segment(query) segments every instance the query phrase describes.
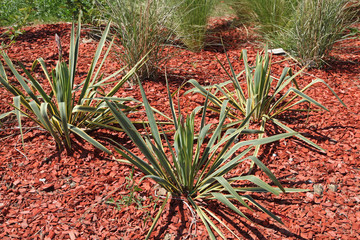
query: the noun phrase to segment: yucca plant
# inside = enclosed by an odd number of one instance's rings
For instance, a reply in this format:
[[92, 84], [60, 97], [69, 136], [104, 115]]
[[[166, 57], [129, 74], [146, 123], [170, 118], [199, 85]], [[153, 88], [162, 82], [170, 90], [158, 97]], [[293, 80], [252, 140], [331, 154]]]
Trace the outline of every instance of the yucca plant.
[[83, 138], [95, 146], [110, 154], [111, 152], [97, 141], [90, 137], [85, 131], [100, 127], [107, 127], [116, 130], [120, 129], [111, 125], [114, 120], [106, 104], [97, 98], [105, 96], [116, 100], [116, 104], [125, 111], [130, 111], [136, 109], [136, 106], [132, 107], [126, 107], [125, 102], [131, 101], [140, 103], [132, 98], [119, 98], [113, 97], [118, 90], [134, 73], [137, 68], [142, 64], [144, 59], [136, 65], [107, 93], [102, 93], [101, 89], [104, 85], [112, 83], [110, 79], [117, 75], [125, 69], [121, 69], [106, 78], [100, 71], [110, 51], [113, 42], [111, 42], [105, 53], [101, 56], [109, 32], [110, 24], [105, 29], [86, 77], [79, 85], [75, 85], [75, 79], [77, 67], [81, 24], [80, 17], [75, 35], [75, 24], [72, 25], [69, 56], [69, 65], [63, 60], [61, 46], [60, 38], [56, 37], [59, 50], [59, 60], [55, 68], [49, 73], [45, 63], [42, 58], [37, 59], [33, 65], [33, 69], [39, 64], [41, 65], [43, 72], [51, 88], [51, 92], [47, 93], [36, 78], [20, 63], [19, 64], [26, 76], [25, 78], [20, 74], [6, 53], [2, 51], [2, 56], [7, 66], [11, 71], [21, 88], [19, 88], [16, 83], [9, 81], [4, 67], [0, 61], [0, 82], [8, 91], [14, 95], [14, 106], [21, 128], [21, 116], [27, 116], [38, 125], [49, 132], [55, 140], [59, 148], [66, 147], [69, 151], [71, 147], [70, 132], [74, 133]]
[[[344, 107], [345, 105], [328, 84], [324, 80], [320, 79], [314, 80], [303, 88], [300, 88], [295, 78], [305, 69], [300, 70], [295, 74], [293, 74], [291, 68], [285, 66], [279, 79], [274, 78], [271, 74], [271, 60], [266, 48], [263, 55], [258, 53], [256, 59], [254, 68], [248, 65], [247, 53], [244, 49], [239, 59], [243, 59], [245, 69], [238, 74], [236, 74], [227, 55], [227, 59], [230, 67], [230, 72], [226, 70], [224, 65], [220, 63], [223, 68], [231, 80], [223, 83], [205, 87], [201, 86], [196, 80], [188, 80], [196, 87], [185, 93], [199, 93], [207, 97], [214, 104], [208, 108], [219, 113], [225, 101], [229, 103], [228, 109], [230, 118], [234, 119], [231, 123], [224, 126], [225, 128], [231, 126], [243, 123], [243, 118], [250, 116], [252, 121], [261, 123], [260, 131], [265, 131], [265, 126], [267, 121], [271, 121], [286, 131], [291, 132], [295, 132], [276, 118], [281, 114], [287, 111], [309, 111], [301, 107], [302, 102], [312, 104], [324, 110], [329, 111], [326, 107], [304, 93], [316, 83], [324, 83]], [[300, 134], [295, 135], [295, 136], [316, 148], [325, 152], [325, 150]], [[246, 92], [243, 88], [239, 80], [243, 74], [246, 81]], [[228, 85], [233, 85], [234, 90], [229, 90]], [[276, 85], [272, 85], [273, 80], [277, 81]], [[298, 105], [301, 108], [294, 108]]]
[[[130, 162], [146, 175], [145, 178], [151, 178], [165, 189], [168, 194], [151, 227], [146, 238], [149, 238], [170, 196], [182, 199], [200, 217], [206, 228], [211, 239], [216, 239], [214, 232], [224, 239], [226, 238], [216, 225], [214, 220], [231, 231], [226, 225], [215, 213], [206, 208], [205, 201], [217, 200], [247, 220], [246, 215], [229, 200], [236, 200], [244, 207], [250, 209], [251, 204], [263, 211], [281, 224], [281, 219], [273, 214], [253, 199], [248, 192], [270, 192], [277, 195], [286, 191], [267, 167], [257, 158], [248, 154], [257, 146], [295, 135], [292, 133], [286, 133], [266, 138], [240, 142], [236, 142], [240, 134], [249, 133], [256, 133], [260, 131], [244, 129], [250, 117], [246, 118], [238, 129], [230, 129], [222, 136], [222, 127], [225, 121], [227, 113], [227, 100], [222, 103], [219, 122], [215, 129], [204, 121], [207, 107], [207, 98], [203, 107], [198, 107], [188, 116], [176, 115], [169, 89], [168, 93], [175, 131], [173, 142], [167, 137], [161, 125], [157, 124], [153, 113], [145, 95], [144, 90], [140, 84], [141, 91], [151, 132], [142, 137], [135, 127], [122, 111], [113, 103], [109, 101], [107, 103], [119, 123], [133, 142], [145, 156], [144, 160], [120, 144], [113, 142], [117, 152], [125, 159], [120, 161]], [[234, 176], [230, 177], [231, 171], [246, 160], [251, 160], [260, 167], [277, 187], [273, 187], [253, 175]], [[200, 129], [198, 134], [195, 133], [195, 116], [201, 109], [203, 110]], [[249, 183], [250, 187], [234, 187], [239, 183]], [[297, 191], [292, 188], [288, 191]]]

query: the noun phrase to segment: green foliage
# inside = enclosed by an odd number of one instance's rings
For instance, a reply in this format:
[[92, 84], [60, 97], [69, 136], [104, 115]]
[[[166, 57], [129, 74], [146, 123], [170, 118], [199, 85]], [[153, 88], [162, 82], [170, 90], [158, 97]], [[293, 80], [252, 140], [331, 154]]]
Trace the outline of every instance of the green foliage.
[[26, 22], [29, 16], [32, 11], [32, 6], [31, 6], [29, 1], [23, 1], [5, 0], [0, 3], [0, 26], [11, 26], [15, 27], [24, 25]]
[[357, 15], [359, 11], [360, 2], [351, 0], [228, 0], [230, 5], [233, 5], [236, 13], [236, 6], [239, 9], [237, 15], [240, 19], [245, 15], [249, 19], [257, 23], [258, 29], [271, 44], [273, 47], [281, 47], [298, 59], [301, 64], [318, 67], [322, 65], [333, 45], [344, 37], [344, 31], [349, 28], [352, 24], [358, 20]]
[[22, 28], [26, 25], [31, 14], [33, 9], [29, 4], [25, 4], [29, 2], [26, 1], [23, 6], [19, 5], [17, 10], [14, 5], [10, 4], [6, 2], [0, 3], [0, 26], [7, 26], [5, 32], [1, 36], [9, 39], [11, 41], [5, 45], [2, 41], [1, 48], [5, 48], [9, 46], [15, 42], [17, 37], [23, 33]]
[[182, 1], [167, 0], [174, 6], [176, 6], [173, 16], [173, 22], [178, 23], [173, 29], [177, 35], [188, 48], [194, 51], [198, 51], [204, 47], [204, 43], [207, 23], [210, 16], [212, 12], [216, 2], [215, 0], [180, 0]]
[[[75, 79], [77, 67], [80, 38], [80, 31], [81, 25], [79, 20], [77, 30], [75, 35], [74, 23], [72, 28], [71, 35], [69, 55], [69, 66], [62, 58], [62, 50], [60, 38], [56, 37], [59, 50], [59, 60], [55, 68], [49, 73], [43, 59], [39, 58], [33, 63], [33, 69], [40, 64], [51, 89], [50, 93], [46, 93], [39, 80], [32, 76], [30, 72], [20, 63], [19, 63], [27, 78], [21, 76], [10, 59], [5, 52], [1, 52], [6, 64], [16, 78], [17, 82], [9, 81], [3, 66], [0, 61], [0, 82], [8, 91], [14, 95], [14, 107], [21, 129], [21, 116], [24, 115], [28, 117], [41, 127], [48, 131], [56, 141], [58, 147], [65, 146], [69, 151], [71, 147], [70, 132], [74, 133], [83, 138], [95, 146], [111, 154], [111, 152], [98, 142], [85, 133], [85, 130], [93, 129], [99, 127], [107, 127], [116, 130], [121, 130], [110, 125], [115, 121], [105, 103], [97, 98], [105, 96], [116, 101], [118, 107], [128, 112], [135, 109], [128, 107], [123, 103], [130, 101], [138, 102], [135, 99], [129, 98], [120, 99], [113, 96], [117, 91], [133, 74], [140, 63], [123, 77], [108, 93], [102, 93], [102, 87], [107, 84], [110, 84], [109, 80], [113, 77], [120, 73], [122, 69], [105, 78], [100, 71], [111, 48], [112, 42], [102, 58], [101, 56], [109, 30], [110, 23], [106, 28], [100, 41], [96, 52], [86, 77], [79, 85], [75, 85]], [[21, 88], [17, 87], [19, 83]]]
[[[248, 64], [247, 54], [244, 49], [240, 58], [243, 59], [245, 69], [237, 75], [227, 57], [231, 72], [227, 71], [224, 66], [220, 63], [231, 80], [223, 83], [207, 87], [203, 87], [195, 80], [188, 81], [196, 87], [186, 93], [193, 92], [198, 93], [208, 97], [213, 104], [210, 109], [219, 113], [225, 101], [230, 103], [227, 109], [231, 118], [236, 119], [230, 124], [224, 126], [226, 127], [243, 123], [243, 117], [250, 117], [255, 122], [261, 122], [261, 131], [265, 131], [265, 123], [269, 120], [285, 130], [289, 132], [295, 132], [275, 118], [286, 111], [306, 111], [306, 109], [302, 109], [300, 104], [306, 102], [317, 106], [327, 111], [328, 109], [307, 95], [306, 96], [305, 91], [317, 83], [324, 83], [344, 106], [345, 105], [332, 89], [322, 79], [316, 79], [303, 88], [301, 90], [295, 78], [303, 71], [303, 69], [295, 74], [292, 74], [292, 70], [288, 67], [284, 68], [279, 80], [271, 76], [271, 61], [266, 48], [264, 56], [258, 54], [256, 58], [255, 66], [251, 68]], [[308, 139], [297, 133], [296, 137], [321, 150], [323, 149]], [[246, 80], [246, 91], [242, 88], [239, 79], [243, 74]], [[272, 92], [272, 81], [277, 80], [275, 88]], [[230, 84], [235, 89], [232, 91], [226, 86]], [[300, 105], [300, 108], [293, 108]]]
[[[246, 14], [246, 10], [250, 18], [251, 18], [256, 22], [260, 32], [265, 34], [269, 34], [279, 29], [279, 27], [285, 27], [288, 23], [293, 14], [293, 8], [296, 8], [298, 2], [303, 0], [228, 0], [230, 1], [234, 1], [236, 6], [240, 6], [239, 10], [239, 14]], [[237, 15], [241, 18], [242, 16]], [[245, 8], [245, 11], [242, 9]]]
[[43, 22], [66, 21], [72, 21], [75, 15], [75, 18], [82, 10], [85, 20], [91, 20], [91, 15], [95, 7], [93, 0], [2, 0], [0, 4], [0, 26], [21, 27], [25, 25], [30, 22]]
[[[142, 136], [128, 118], [114, 103], [107, 101], [109, 107], [119, 123], [130, 138], [146, 158], [144, 160], [120, 144], [113, 142], [117, 151], [126, 160], [122, 161], [131, 163], [144, 173], [146, 178], [151, 178], [169, 192], [156, 217], [146, 239], [149, 238], [170, 196], [182, 199], [200, 217], [207, 229], [211, 239], [215, 239], [214, 229], [221, 238], [226, 238], [210, 218], [215, 218], [219, 223], [229, 229], [219, 218], [204, 205], [204, 201], [217, 200], [247, 220], [247, 216], [229, 200], [236, 200], [246, 208], [251, 209], [248, 203], [255, 206], [266, 213], [281, 224], [280, 219], [259, 204], [249, 195], [243, 192], [270, 192], [276, 194], [286, 191], [268, 168], [255, 157], [248, 154], [257, 146], [294, 135], [294, 133], [286, 133], [266, 138], [235, 143], [241, 133], [258, 133], [258, 131], [246, 130], [245, 126], [250, 117], [246, 118], [238, 129], [230, 129], [222, 136], [221, 131], [226, 118], [227, 100], [221, 107], [219, 124], [213, 130], [210, 124], [206, 124], [205, 119], [207, 100], [204, 107], [198, 107], [185, 119], [181, 114], [178, 118], [175, 113], [170, 91], [168, 90], [171, 111], [173, 116], [175, 130], [174, 143], [170, 145], [170, 140], [165, 133], [162, 126], [157, 124], [152, 110], [148, 102], [143, 88], [139, 82], [151, 133]], [[256, 163], [266, 174], [277, 187], [273, 187], [252, 175], [245, 175], [230, 177], [228, 173], [247, 159]], [[195, 134], [195, 115], [202, 109], [203, 111], [199, 133]], [[234, 184], [251, 183], [255, 187], [235, 187]]]
[[161, 63], [168, 58], [164, 52], [164, 43], [170, 39], [171, 32], [167, 31], [164, 27], [170, 19], [171, 10], [166, 4], [166, 0], [135, 0], [131, 1], [125, 0], [106, 0], [106, 5], [103, 5], [101, 11], [104, 17], [113, 20], [112, 26], [116, 36], [119, 40], [118, 44], [118, 48], [115, 49], [121, 61], [126, 64], [131, 68], [142, 58], [147, 55], [147, 62], [137, 71], [136, 76], [141, 80], [152, 77]]
[[240, 23], [245, 23], [249, 22], [254, 21], [256, 16], [254, 12], [251, 10], [251, 6], [250, 1], [242, 0], [225, 0], [224, 2], [227, 4], [236, 16], [237, 17], [236, 21]]
[[283, 47], [291, 54], [298, 58], [301, 64], [317, 67], [321, 66], [324, 62], [333, 46], [336, 42], [346, 37], [344, 33], [353, 23], [357, 21], [356, 15], [358, 11], [359, 2], [350, 4], [353, 1], [347, 0], [301, 0], [297, 6], [292, 9], [293, 14], [291, 20], [284, 28], [279, 28], [274, 34], [270, 35], [270, 41], [275, 45]]

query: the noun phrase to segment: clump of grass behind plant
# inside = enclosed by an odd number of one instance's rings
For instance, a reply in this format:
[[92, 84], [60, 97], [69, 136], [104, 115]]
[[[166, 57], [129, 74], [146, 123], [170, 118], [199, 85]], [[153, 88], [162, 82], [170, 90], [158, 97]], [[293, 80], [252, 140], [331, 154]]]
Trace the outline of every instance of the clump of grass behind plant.
[[175, 11], [173, 15], [173, 22], [179, 23], [175, 28], [176, 35], [181, 39], [185, 46], [194, 51], [198, 51], [204, 47], [204, 40], [206, 32], [206, 28], [208, 20], [216, 3], [216, 0], [184, 0], [180, 1], [169, 0]]
[[255, 20], [255, 15], [253, 11], [251, 11], [250, 1], [240, 0], [226, 0], [225, 2], [227, 6], [231, 9], [233, 13], [236, 17], [236, 22], [243, 23], [245, 23], [250, 22]]
[[287, 25], [293, 13], [293, 8], [295, 8], [300, 0], [227, 0], [233, 2], [233, 6], [235, 7], [238, 17], [244, 18], [243, 14], [248, 14], [248, 18], [252, 19], [256, 23], [258, 27], [260, 32], [264, 34], [269, 34]]
[[284, 28], [277, 30], [279, 31], [269, 38], [273, 45], [280, 46], [287, 50], [291, 54], [298, 58], [300, 63], [304, 65], [308, 65], [315, 67], [320, 67], [324, 62], [335, 43], [345, 37], [344, 31], [350, 27], [357, 19], [355, 18], [357, 9], [355, 6], [360, 4], [354, 2], [350, 5], [352, 1], [346, 0], [302, 0], [297, 6], [293, 8], [293, 17], [288, 25]]
[[158, 67], [168, 57], [164, 53], [164, 43], [170, 39], [171, 33], [164, 28], [170, 20], [170, 9], [164, 0], [135, 0], [131, 1], [125, 0], [113, 0], [115, 1], [106, 0], [106, 5], [103, 5], [101, 10], [104, 17], [112, 20], [115, 34], [119, 40], [118, 43], [117, 55], [123, 63], [127, 64], [130, 69], [138, 63], [138, 61], [148, 54], [147, 62], [137, 71], [136, 76], [141, 80], [147, 78], [151, 78], [156, 71]]

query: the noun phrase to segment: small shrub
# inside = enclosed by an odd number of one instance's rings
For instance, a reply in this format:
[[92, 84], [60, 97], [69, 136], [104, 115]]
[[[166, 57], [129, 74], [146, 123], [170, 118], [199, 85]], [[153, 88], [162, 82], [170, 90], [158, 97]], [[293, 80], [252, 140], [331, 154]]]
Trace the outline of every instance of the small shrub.
[[25, 25], [32, 22], [47, 22], [68, 21], [72, 21], [74, 17], [77, 17], [80, 12], [83, 11], [83, 19], [87, 21], [87, 22], [91, 21], [94, 10], [94, 0], [2, 0], [0, 3], [0, 26], [15, 26], [20, 24]]
[[[33, 70], [36, 65], [40, 64], [51, 88], [50, 93], [46, 93], [38, 80], [20, 63], [19, 63], [27, 78], [21, 76], [10, 59], [5, 52], [2, 52], [3, 59], [21, 87], [8, 79], [4, 67], [0, 61], [0, 82], [8, 91], [14, 95], [14, 102], [13, 106], [19, 121], [20, 128], [21, 130], [21, 116], [24, 115], [49, 132], [55, 140], [59, 148], [66, 147], [69, 152], [71, 148], [70, 132], [74, 133], [88, 141], [95, 146], [110, 154], [109, 150], [85, 133], [85, 130], [89, 130], [100, 127], [107, 127], [116, 130], [120, 129], [111, 125], [114, 119], [106, 105], [99, 97], [105, 96], [111, 98], [125, 82], [129, 79], [136, 69], [141, 63], [137, 65], [120, 80], [116, 84], [107, 94], [100, 91], [105, 84], [109, 84], [110, 79], [120, 73], [123, 69], [116, 72], [110, 76], [105, 78], [100, 71], [111, 48], [112, 42], [101, 60], [101, 55], [110, 27], [110, 23], [106, 28], [100, 41], [86, 78], [78, 85], [75, 84], [75, 77], [77, 69], [78, 56], [80, 41], [80, 33], [81, 25], [79, 20], [77, 30], [75, 35], [74, 23], [72, 27], [69, 54], [69, 65], [63, 59], [60, 38], [56, 37], [57, 42], [59, 49], [59, 60], [55, 68], [49, 73], [45, 63], [42, 58], [37, 59], [33, 65]], [[113, 98], [124, 111], [130, 111], [134, 109], [126, 106], [125, 102], [137, 100], [130, 98]]]
[[[148, 177], [155, 181], [168, 192], [167, 196], [160, 209], [146, 238], [148, 239], [165, 207], [170, 195], [185, 201], [193, 213], [200, 217], [206, 228], [211, 239], [215, 239], [214, 229], [224, 240], [226, 238], [210, 218], [215, 218], [218, 222], [228, 228], [213, 212], [206, 208], [205, 201], [217, 200], [241, 216], [247, 219], [246, 215], [229, 200], [236, 200], [246, 208], [251, 209], [248, 203], [255, 206], [266, 213], [281, 224], [280, 219], [256, 202], [250, 195], [245, 193], [262, 191], [277, 194], [286, 191], [267, 167], [254, 156], [248, 156], [249, 152], [258, 145], [275, 141], [293, 135], [293, 133], [287, 133], [261, 139], [236, 143], [235, 141], [242, 132], [254, 132], [244, 129], [249, 117], [244, 121], [238, 129], [231, 129], [221, 136], [222, 126], [226, 118], [227, 100], [221, 106], [219, 123], [212, 132], [210, 124], [205, 124], [205, 116], [207, 105], [207, 100], [204, 107], [198, 107], [186, 118], [181, 115], [177, 118], [173, 105], [169, 88], [168, 93], [170, 101], [170, 106], [173, 117], [175, 130], [174, 143], [171, 144], [162, 127], [156, 123], [154, 115], [144, 93], [141, 83], [139, 83], [149, 123], [151, 133], [142, 136], [121, 110], [114, 103], [106, 102], [119, 123], [127, 134], [146, 158], [142, 159], [120, 144], [113, 142], [117, 151], [126, 160], [120, 160], [133, 164]], [[250, 159], [260, 167], [278, 188], [272, 187], [253, 175], [245, 175], [225, 178], [230, 172], [246, 159]], [[203, 108], [200, 130], [198, 134], [195, 133], [195, 115]], [[253, 183], [255, 187], [234, 187], [241, 182]], [[242, 147], [247, 147], [243, 152], [237, 151]]]
[[[261, 131], [265, 130], [266, 121], [271, 121], [286, 131], [291, 132], [295, 132], [275, 118], [284, 112], [293, 110], [298, 111], [303, 111], [303, 109], [294, 109], [294, 107], [304, 102], [307, 102], [328, 111], [328, 109], [307, 95], [306, 96], [305, 91], [317, 83], [324, 83], [344, 106], [345, 105], [332, 89], [328, 86], [326, 82], [320, 79], [316, 79], [300, 90], [296, 78], [304, 69], [294, 74], [290, 68], [286, 67], [277, 81], [276, 86], [272, 92], [272, 82], [276, 79], [271, 76], [271, 61], [266, 48], [264, 56], [257, 54], [254, 68], [249, 66], [246, 52], [244, 49], [240, 58], [243, 59], [245, 69], [238, 74], [236, 74], [228, 58], [228, 62], [230, 66], [231, 72], [227, 71], [224, 66], [220, 63], [231, 80], [223, 83], [207, 87], [203, 87], [195, 80], [188, 81], [196, 87], [186, 93], [193, 92], [198, 93], [208, 97], [213, 104], [209, 109], [219, 112], [225, 101], [229, 103], [227, 109], [231, 118], [235, 120], [228, 126], [232, 126], [244, 122], [243, 117], [251, 117], [252, 121], [261, 123]], [[295, 136], [316, 148], [325, 151], [323, 149], [308, 139], [298, 133]], [[243, 74], [246, 81], [246, 90], [242, 88], [239, 79]], [[227, 86], [229, 84], [233, 86], [235, 90], [230, 91]]]

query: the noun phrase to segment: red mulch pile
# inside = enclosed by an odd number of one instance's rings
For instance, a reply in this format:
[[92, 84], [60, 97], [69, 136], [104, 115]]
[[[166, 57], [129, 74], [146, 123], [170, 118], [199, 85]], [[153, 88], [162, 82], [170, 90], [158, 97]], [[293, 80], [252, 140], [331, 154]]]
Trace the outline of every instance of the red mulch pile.
[[[38, 128], [28, 120], [24, 120], [24, 148], [22, 147], [20, 134], [15, 117], [8, 117], [0, 131], [0, 238], [5, 239], [143, 239], [163, 200], [152, 181], [146, 179], [139, 183], [142, 174], [128, 166], [114, 161], [112, 156], [108, 156], [82, 140], [73, 136], [73, 154], [69, 156], [65, 152], [59, 152], [49, 134]], [[315, 112], [285, 116], [283, 121], [325, 149], [326, 153], [318, 152], [300, 141], [292, 139], [264, 146], [261, 159], [273, 172], [285, 187], [311, 189], [305, 193], [289, 193], [276, 196], [269, 194], [257, 194], [253, 197], [271, 211], [281, 217], [285, 225], [274, 222], [265, 214], [259, 211], [248, 214], [253, 222], [248, 221], [215, 203], [213, 207], [233, 232], [245, 239], [360, 239], [360, 146], [360, 37], [338, 43], [331, 52], [331, 59], [325, 68], [308, 70], [297, 79], [302, 87], [316, 77], [324, 79], [348, 106], [343, 108], [328, 89], [320, 83], [307, 94], [323, 104], [331, 111]], [[166, 66], [172, 91], [176, 90], [185, 80], [194, 78], [204, 85], [228, 80], [216, 59], [226, 63], [225, 55], [217, 37], [221, 35], [231, 60], [237, 72], [243, 69], [239, 58], [241, 50], [246, 48], [251, 62], [262, 46], [256, 35], [241, 28], [218, 28], [219, 32], [213, 32], [208, 41], [212, 43], [199, 53], [182, 50], [176, 53]], [[71, 25], [67, 24], [29, 26], [7, 51], [10, 57], [30, 67], [34, 60], [42, 56], [51, 67], [56, 64], [58, 51], [54, 39], [55, 32], [61, 36], [63, 47], [67, 52]], [[186, 205], [175, 199], [166, 208], [153, 235], [153, 239], [207, 239], [206, 229], [199, 219], [192, 232], [196, 237], [188, 235], [192, 216]], [[159, 79], [143, 82], [150, 104], [168, 114], [169, 112], [164, 74], [160, 73]], [[94, 40], [81, 42], [78, 78], [85, 76], [97, 44]], [[112, 149], [103, 138], [110, 137], [131, 148], [131, 141], [123, 134], [99, 129], [90, 134]], [[180, 103], [184, 111], [190, 111], [205, 100], [197, 95], [180, 96]], [[273, 56], [273, 73], [277, 76], [286, 65], [298, 69], [293, 61], [282, 56]], [[0, 114], [11, 110], [12, 96], [0, 86]], [[132, 89], [120, 89], [118, 96], [130, 96], [140, 99], [139, 89], [137, 85]], [[121, 67], [116, 61], [109, 59], [106, 66], [106, 73], [111, 73]], [[129, 199], [133, 183], [141, 189]], [[229, 232], [223, 229], [229, 239], [234, 238]], [[263, 176], [258, 170], [254, 175]], [[192, 86], [186, 86], [182, 93]], [[168, 52], [175, 51], [169, 47]], [[84, 33], [84, 38], [90, 38]]]

